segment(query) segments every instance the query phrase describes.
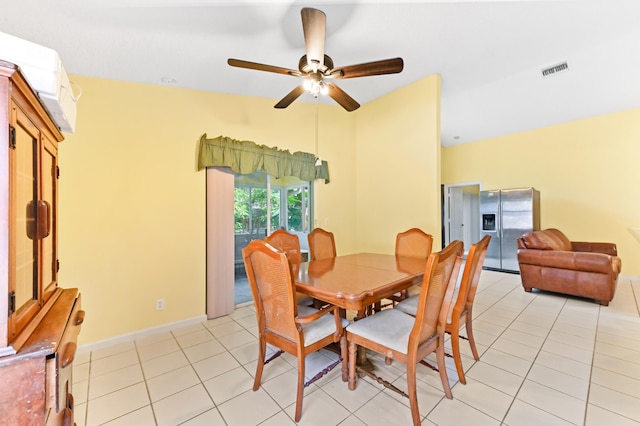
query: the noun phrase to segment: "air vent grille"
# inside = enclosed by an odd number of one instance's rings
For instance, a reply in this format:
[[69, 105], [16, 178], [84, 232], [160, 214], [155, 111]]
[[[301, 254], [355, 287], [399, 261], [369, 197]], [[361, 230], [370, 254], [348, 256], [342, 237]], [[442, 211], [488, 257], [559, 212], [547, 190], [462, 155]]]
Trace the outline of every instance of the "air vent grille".
[[544, 69], [542, 69], [542, 75], [543, 77], [547, 77], [555, 75], [559, 73], [568, 71], [569, 69], [567, 62], [566, 61], [561, 63], [560, 63]]

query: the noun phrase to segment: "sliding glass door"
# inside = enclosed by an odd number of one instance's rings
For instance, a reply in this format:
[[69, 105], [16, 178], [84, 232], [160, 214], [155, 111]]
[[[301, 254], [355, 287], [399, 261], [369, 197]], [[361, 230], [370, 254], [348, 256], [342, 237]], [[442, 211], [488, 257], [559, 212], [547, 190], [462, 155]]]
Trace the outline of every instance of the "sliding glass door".
[[284, 229], [299, 236], [302, 251], [308, 250], [307, 235], [310, 231], [311, 217], [311, 183], [303, 181], [293, 177], [275, 178], [260, 172], [249, 175], [236, 175], [234, 187], [234, 217], [235, 245], [234, 249], [235, 267], [235, 304], [252, 301], [246, 278], [242, 256], [242, 249], [251, 241], [255, 239], [262, 239], [276, 229]]

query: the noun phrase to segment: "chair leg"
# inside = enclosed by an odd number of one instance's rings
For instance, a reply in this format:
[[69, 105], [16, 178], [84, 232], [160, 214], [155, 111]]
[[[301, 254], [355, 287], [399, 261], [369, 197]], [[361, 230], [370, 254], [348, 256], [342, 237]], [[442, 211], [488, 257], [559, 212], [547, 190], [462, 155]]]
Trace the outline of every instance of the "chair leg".
[[447, 375], [445, 361], [444, 342], [440, 341], [436, 351], [437, 364], [445, 394], [448, 399], [452, 399], [453, 398]]
[[420, 426], [420, 416], [418, 403], [417, 396], [417, 390], [416, 377], [417, 373], [416, 368], [417, 364], [410, 362], [407, 366], [407, 380], [408, 396], [410, 403], [411, 413], [413, 421], [413, 426]]
[[467, 314], [465, 323], [466, 327], [467, 338], [474, 358], [476, 361], [480, 358], [478, 353], [477, 350], [473, 334], [473, 333], [471, 313], [470, 310]]
[[356, 344], [352, 342], [348, 342], [348, 367], [349, 369], [348, 386], [350, 390], [355, 390], [356, 386], [356, 359], [357, 355], [356, 350]]
[[454, 322], [451, 332], [451, 343], [453, 355], [454, 360], [456, 368], [460, 383], [466, 384], [466, 381], [462, 364], [461, 359], [460, 347], [459, 334], [458, 323]]
[[348, 379], [348, 362], [349, 358], [347, 345], [346, 332], [343, 332], [340, 341], [340, 345], [342, 361], [342, 381], [347, 383]]
[[255, 377], [254, 382], [253, 390], [256, 391], [260, 388], [261, 378], [263, 371], [265, 358], [266, 356], [266, 343], [263, 339], [259, 339], [259, 354]]
[[305, 371], [305, 358], [304, 354], [298, 353], [298, 375], [297, 396], [296, 400], [295, 423], [299, 422], [301, 415], [303, 396], [304, 391]]

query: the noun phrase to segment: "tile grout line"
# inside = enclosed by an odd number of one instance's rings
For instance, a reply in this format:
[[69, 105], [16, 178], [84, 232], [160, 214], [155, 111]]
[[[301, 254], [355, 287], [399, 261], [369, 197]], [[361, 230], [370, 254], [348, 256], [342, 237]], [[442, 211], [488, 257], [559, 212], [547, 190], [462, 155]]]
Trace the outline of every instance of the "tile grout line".
[[136, 352], [136, 357], [137, 355], [139, 365], [142, 375], [149, 402], [149, 407], [152, 413], [153, 419], [156, 425], [158, 425], [158, 422], [155, 411], [153, 407], [153, 404], [148, 383], [146, 375], [143, 367], [141, 358], [138, 347], [138, 344], [134, 338], [133, 340], [133, 344], [135, 348]]
[[[549, 327], [546, 335], [544, 340], [542, 344], [538, 350], [522, 381], [518, 387], [512, 400], [501, 421], [500, 420], [501, 424], [505, 424], [506, 418], [511, 410], [516, 399], [529, 375], [533, 366], [541, 351], [543, 346], [557, 321], [562, 311], [566, 305], [567, 300], [565, 300], [562, 307], [558, 311], [553, 322]], [[520, 313], [505, 329], [505, 330], [509, 328], [515, 321], [534, 301], [534, 300], [539, 299], [537, 293], [535, 297], [524, 307]], [[539, 407], [532, 406], [545, 412], [547, 410], [543, 410]], [[549, 414], [559, 418], [561, 418], [552, 413]], [[530, 405], [526, 401], [521, 401]]]

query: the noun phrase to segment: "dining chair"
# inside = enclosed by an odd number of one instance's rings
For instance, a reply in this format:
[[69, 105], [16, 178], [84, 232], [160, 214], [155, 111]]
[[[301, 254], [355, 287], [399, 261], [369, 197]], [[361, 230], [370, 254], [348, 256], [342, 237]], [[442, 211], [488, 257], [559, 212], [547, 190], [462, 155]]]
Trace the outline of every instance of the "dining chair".
[[398, 256], [426, 258], [431, 254], [433, 242], [433, 236], [424, 232], [418, 228], [412, 228], [408, 230], [397, 234], [396, 238], [395, 253]]
[[299, 237], [297, 235], [290, 233], [283, 229], [279, 229], [264, 238], [264, 241], [273, 247], [284, 252], [291, 263], [300, 263], [302, 260], [302, 256]]
[[[396, 234], [395, 251], [395, 256], [427, 259], [432, 250], [433, 240], [433, 236], [418, 228], [412, 228], [406, 231]], [[387, 298], [392, 302], [385, 305], [378, 301], [372, 308], [373, 311], [378, 312], [383, 308], [388, 306], [392, 306], [408, 297], [411, 290], [414, 294], [419, 292], [419, 286], [412, 286], [414, 288], [403, 290], [399, 293], [393, 295]]]
[[[301, 418], [304, 387], [325, 374], [338, 364], [342, 363], [342, 380], [347, 382], [347, 346], [344, 328], [349, 322], [341, 318], [336, 307], [331, 305], [319, 310], [308, 307], [303, 308], [305, 313], [299, 312], [294, 290], [295, 286], [289, 261], [284, 253], [275, 249], [263, 241], [255, 239], [242, 250], [243, 259], [254, 300], [258, 325], [259, 354], [253, 388], [255, 392], [260, 386], [264, 365], [284, 352], [294, 355], [297, 359], [298, 375], [295, 419], [297, 423]], [[341, 358], [323, 370], [310, 381], [305, 383], [305, 360], [306, 356], [335, 342], [339, 342]], [[281, 349], [266, 361], [267, 343]]]
[[[451, 335], [451, 343], [454, 361], [459, 379], [462, 384], [467, 384], [461, 360], [460, 345], [460, 338], [468, 340], [474, 359], [479, 360], [478, 354], [473, 334], [472, 321], [472, 309], [482, 268], [487, 251], [491, 236], [486, 234], [481, 240], [470, 247], [464, 267], [456, 301], [447, 319], [445, 332]], [[418, 303], [418, 297], [412, 296], [397, 304], [394, 308], [412, 315], [416, 315]], [[461, 336], [459, 332], [462, 324], [465, 325], [467, 337]]]
[[[426, 259], [432, 253], [433, 240], [433, 236], [424, 232], [418, 228], [412, 228], [404, 232], [397, 234], [396, 239], [395, 252], [396, 256], [408, 257]], [[399, 300], [406, 298], [408, 294], [408, 290], [404, 290], [401, 294]]]
[[[310, 232], [307, 237], [309, 246], [309, 256], [311, 261], [315, 260], [332, 259], [336, 258], [336, 250], [335, 241], [333, 233], [320, 228], [316, 228]], [[312, 306], [319, 309], [326, 304], [320, 300], [314, 299], [312, 302]]]
[[[293, 268], [296, 269], [302, 261], [302, 256], [299, 237], [283, 229], [279, 229], [264, 238], [264, 241], [273, 247], [285, 253]], [[309, 296], [297, 293], [296, 297], [300, 306], [311, 306], [316, 302]]]
[[320, 228], [316, 228], [308, 234], [308, 239], [310, 255], [310, 261], [330, 258], [336, 258], [336, 247], [333, 233]]
[[446, 397], [452, 400], [452, 395], [445, 367], [444, 340], [446, 317], [450, 306], [463, 252], [463, 243], [455, 240], [441, 251], [429, 255], [425, 269], [424, 279], [420, 291], [417, 315], [414, 317], [396, 309], [387, 309], [352, 323], [347, 328], [347, 337], [349, 352], [349, 389], [354, 390], [356, 386], [356, 345], [361, 350], [369, 349], [382, 355], [406, 364], [408, 395], [414, 425], [420, 425], [420, 417], [417, 396], [416, 382], [417, 364], [432, 352], [436, 353], [440, 376]]

